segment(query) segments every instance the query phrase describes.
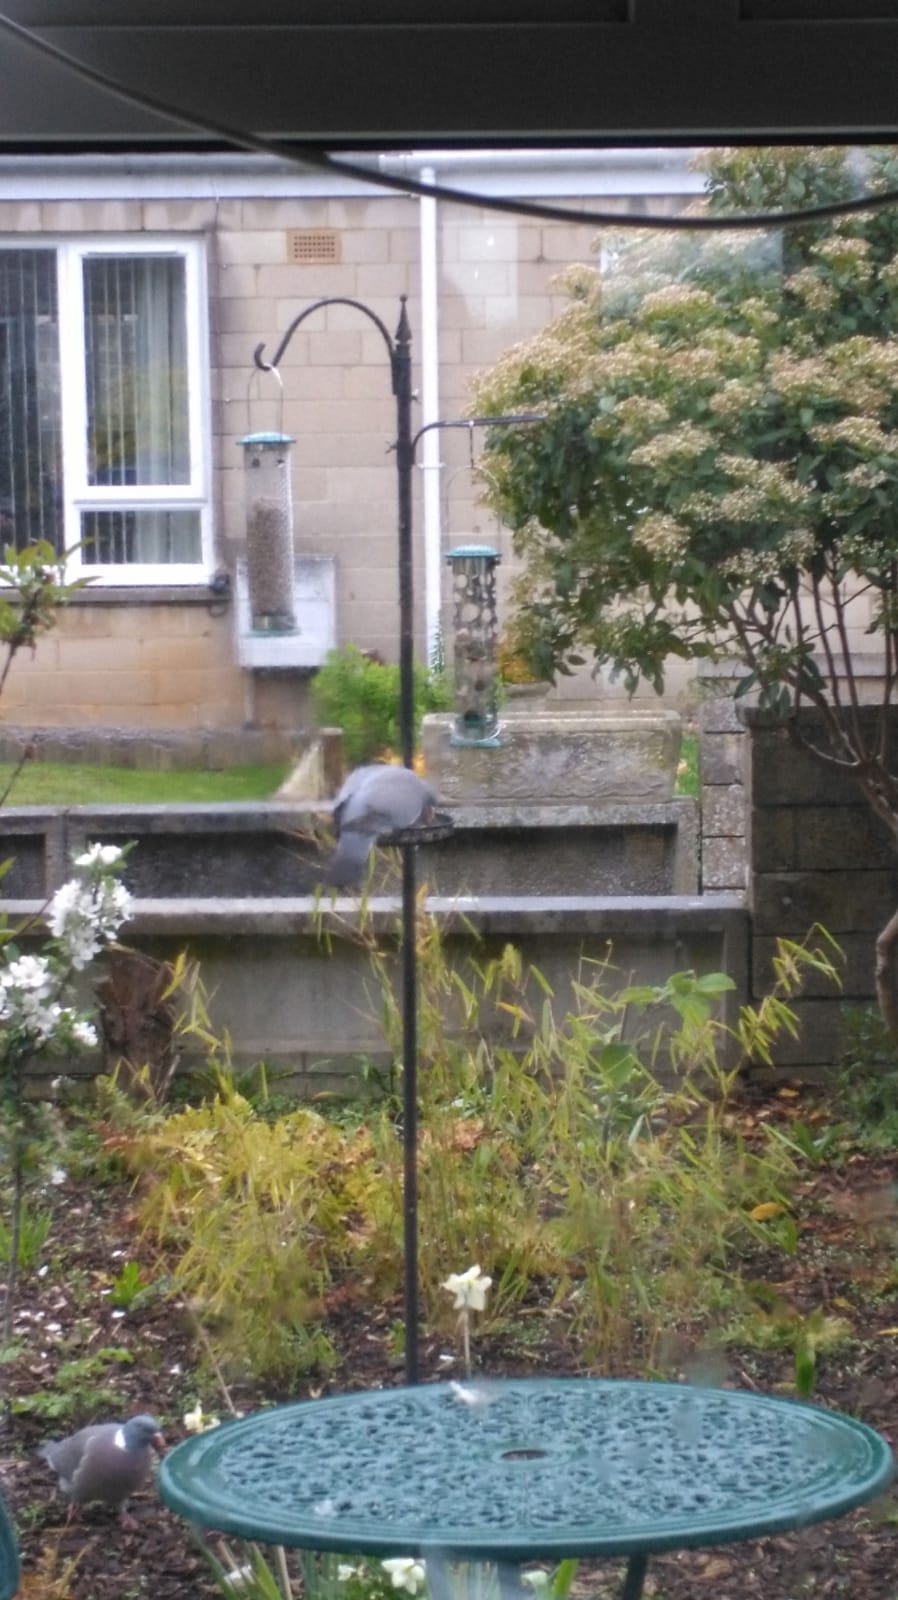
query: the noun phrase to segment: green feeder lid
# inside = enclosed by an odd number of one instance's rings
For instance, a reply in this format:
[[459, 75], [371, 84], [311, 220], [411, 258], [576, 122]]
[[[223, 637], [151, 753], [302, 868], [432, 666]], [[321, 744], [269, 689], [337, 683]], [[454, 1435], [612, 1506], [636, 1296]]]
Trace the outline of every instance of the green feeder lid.
[[500, 561], [500, 552], [492, 546], [476, 544], [469, 544], [455, 547], [446, 553], [447, 561], [466, 559], [480, 559]]
[[266, 432], [262, 431], [245, 435], [236, 441], [240, 446], [247, 447], [274, 448], [294, 443], [295, 437], [275, 431]]

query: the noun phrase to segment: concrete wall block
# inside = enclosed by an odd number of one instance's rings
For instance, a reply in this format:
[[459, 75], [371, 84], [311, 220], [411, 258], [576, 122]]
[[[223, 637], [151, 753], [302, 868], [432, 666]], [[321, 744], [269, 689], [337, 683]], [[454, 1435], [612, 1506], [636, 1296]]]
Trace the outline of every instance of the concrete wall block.
[[898, 905], [898, 872], [867, 871], [866, 872], [836, 871], [822, 872], [756, 874], [753, 885], [753, 905], [756, 933], [761, 934], [803, 936], [811, 925], [818, 922], [837, 939], [844, 933], [858, 931], [879, 932]]
[[199, 233], [214, 229], [217, 221], [217, 207], [214, 199], [164, 200], [146, 200], [142, 202], [142, 225], [146, 232], [186, 232]]
[[699, 760], [702, 786], [737, 784], [742, 785], [746, 774], [748, 753], [747, 742], [742, 734], [726, 733], [706, 735], [702, 733], [700, 737]]
[[[327, 200], [303, 197], [286, 199], [245, 198], [240, 205], [240, 224], [242, 229], [250, 231], [285, 230], [292, 228], [315, 228], [329, 225]], [[229, 218], [228, 223], [223, 225], [233, 226]]]
[[248, 231], [229, 231], [219, 228], [216, 234], [217, 257], [221, 266], [228, 266], [245, 264], [266, 265], [283, 264], [287, 262], [287, 231], [283, 229], [272, 229]]
[[542, 254], [546, 261], [554, 263], [557, 271], [561, 265], [584, 263], [595, 266], [597, 262], [595, 228], [585, 225], [574, 225], [567, 227], [561, 224], [551, 224], [542, 227]]
[[796, 833], [802, 823], [802, 813], [793, 808], [768, 808], [753, 812], [751, 820], [751, 833], [752, 841], [751, 854], [753, 869], [756, 874], [777, 873], [791, 871], [796, 868]]
[[803, 807], [797, 817], [795, 866], [802, 869], [821, 870], [856, 868], [863, 871], [876, 868], [889, 872], [898, 868], [894, 838], [884, 825], [864, 803], [855, 806], [833, 807]]
[[763, 730], [752, 735], [751, 778], [755, 806], [823, 804], [837, 806], [857, 804], [859, 796], [858, 786], [850, 775], [822, 765], [792, 744], [786, 730]]
[[744, 837], [747, 824], [747, 797], [742, 785], [733, 784], [726, 786], [703, 786], [701, 794], [702, 816], [702, 828], [704, 836], [722, 835]]
[[698, 723], [702, 734], [729, 733], [744, 735], [745, 730], [741, 715], [740, 703], [730, 694], [713, 694], [701, 701], [698, 710]]
[[0, 206], [0, 228], [4, 232], [38, 234], [41, 229], [41, 203], [36, 201], [1, 201]]
[[743, 839], [721, 837], [711, 838], [703, 837], [701, 861], [702, 892], [739, 891], [746, 887], [748, 873], [747, 850]]
[[[284, 326], [315, 300], [328, 295], [353, 294], [357, 271], [352, 263], [306, 263], [300, 264], [284, 262], [264, 263], [258, 266], [258, 292], [268, 296], [279, 303], [279, 313], [287, 313], [284, 317]], [[315, 326], [321, 327], [325, 325], [326, 312], [323, 308], [312, 320]]]
[[140, 233], [143, 222], [142, 203], [136, 200], [85, 200], [45, 201], [40, 204], [40, 232], [99, 233], [107, 232]]

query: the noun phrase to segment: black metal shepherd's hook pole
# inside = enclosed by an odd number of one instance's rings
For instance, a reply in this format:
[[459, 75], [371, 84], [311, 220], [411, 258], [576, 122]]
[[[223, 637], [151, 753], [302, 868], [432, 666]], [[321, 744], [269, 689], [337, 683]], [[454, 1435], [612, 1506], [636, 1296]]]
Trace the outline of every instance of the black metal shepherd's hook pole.
[[[397, 332], [393, 338], [381, 318], [363, 303], [349, 297], [323, 297], [304, 309], [287, 328], [270, 362], [263, 358], [264, 343], [255, 347], [254, 362], [261, 371], [275, 371], [297, 328], [313, 313], [332, 304], [356, 308], [378, 327], [388, 351], [396, 410], [396, 457], [398, 500], [398, 538], [400, 727], [400, 749], [403, 765], [412, 767], [415, 753], [412, 480], [417, 442], [430, 429], [461, 428], [540, 421], [537, 415], [503, 416], [432, 422], [412, 433], [411, 332], [406, 309], [406, 296], [401, 296]], [[414, 842], [400, 844], [402, 864], [401, 907], [401, 999], [403, 1091], [403, 1195], [405, 1378], [408, 1385], [418, 1382], [419, 1279], [418, 1266], [418, 1069], [417, 918], [416, 860]]]
[[[388, 351], [396, 410], [396, 456], [398, 499], [398, 533], [400, 725], [401, 759], [410, 768], [414, 758], [414, 647], [413, 612], [412, 479], [415, 442], [412, 435], [411, 333], [403, 294], [395, 340], [382, 321], [367, 305], [348, 297], [324, 297], [303, 310], [286, 331], [271, 361], [263, 359], [264, 343], [254, 350], [255, 365], [261, 370], [275, 371], [296, 329], [309, 316], [323, 307], [340, 303], [356, 308], [377, 325]], [[401, 844], [402, 871], [401, 933], [401, 999], [403, 1087], [403, 1150], [405, 1379], [410, 1385], [418, 1380], [418, 1199], [417, 1144], [418, 1137], [417, 1040], [416, 864], [414, 843]]]

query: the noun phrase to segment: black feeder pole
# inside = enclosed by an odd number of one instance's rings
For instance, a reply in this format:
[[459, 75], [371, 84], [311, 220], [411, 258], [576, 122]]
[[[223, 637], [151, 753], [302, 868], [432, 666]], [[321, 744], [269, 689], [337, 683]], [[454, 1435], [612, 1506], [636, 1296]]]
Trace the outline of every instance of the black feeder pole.
[[[270, 361], [263, 359], [264, 343], [255, 347], [254, 362], [258, 370], [278, 373], [280, 362], [297, 328], [311, 315], [332, 304], [354, 307], [379, 329], [388, 354], [396, 406], [396, 457], [398, 504], [398, 597], [399, 601], [400, 751], [404, 766], [413, 767], [415, 738], [413, 601], [414, 597], [412, 480], [417, 443], [431, 429], [458, 429], [542, 421], [543, 417], [532, 414], [431, 422], [416, 432], [412, 432], [411, 333], [406, 307], [406, 296], [402, 294], [396, 335], [392, 337], [382, 319], [363, 302], [344, 296], [324, 297], [307, 306], [290, 324]], [[418, 1250], [418, 1030], [416, 845], [424, 839], [435, 840], [451, 833], [450, 819], [441, 816], [433, 828], [410, 829], [391, 837], [401, 851], [401, 990], [403, 1101], [403, 1202], [405, 1382], [418, 1383], [419, 1293]]]

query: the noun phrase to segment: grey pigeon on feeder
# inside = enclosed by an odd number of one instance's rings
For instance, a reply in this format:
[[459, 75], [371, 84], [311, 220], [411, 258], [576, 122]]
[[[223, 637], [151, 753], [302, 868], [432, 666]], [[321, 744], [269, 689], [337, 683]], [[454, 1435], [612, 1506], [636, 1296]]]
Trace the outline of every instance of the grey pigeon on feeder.
[[124, 1526], [132, 1525], [124, 1508], [128, 1498], [143, 1486], [150, 1474], [153, 1449], [162, 1450], [165, 1444], [158, 1422], [152, 1416], [142, 1414], [125, 1421], [89, 1425], [62, 1440], [46, 1442], [38, 1452], [57, 1473], [61, 1489], [75, 1505], [97, 1501], [120, 1509]]
[[324, 882], [337, 887], [356, 886], [363, 882], [370, 852], [379, 837], [429, 821], [438, 800], [432, 786], [410, 769], [403, 766], [375, 764], [359, 767], [349, 774], [335, 798], [333, 818], [337, 833], [337, 846], [322, 874]]

